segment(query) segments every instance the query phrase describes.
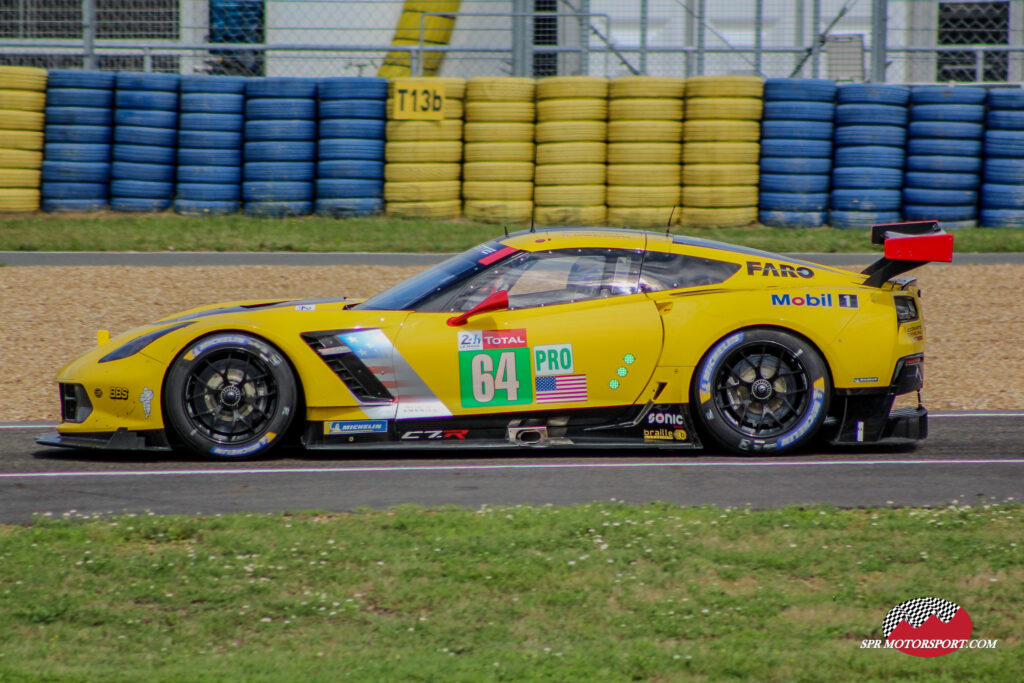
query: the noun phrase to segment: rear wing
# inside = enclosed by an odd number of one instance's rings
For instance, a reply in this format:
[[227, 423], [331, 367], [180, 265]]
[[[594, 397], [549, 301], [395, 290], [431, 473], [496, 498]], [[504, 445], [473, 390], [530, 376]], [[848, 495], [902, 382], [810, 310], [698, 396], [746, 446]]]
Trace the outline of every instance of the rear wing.
[[891, 278], [930, 262], [952, 262], [954, 236], [940, 229], [937, 220], [881, 224], [871, 226], [871, 243], [884, 245], [884, 256], [863, 270], [862, 274], [868, 275], [865, 285], [879, 287]]

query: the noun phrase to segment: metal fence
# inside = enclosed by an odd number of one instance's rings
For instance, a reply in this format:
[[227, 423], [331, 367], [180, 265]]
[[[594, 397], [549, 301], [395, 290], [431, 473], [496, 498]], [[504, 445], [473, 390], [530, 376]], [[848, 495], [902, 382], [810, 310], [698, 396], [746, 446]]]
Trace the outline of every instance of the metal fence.
[[759, 74], [766, 76], [824, 77], [839, 81], [938, 82], [1015, 82], [1024, 78], [1024, 0], [646, 0], [136, 0], [0, 0], [0, 63], [41, 65], [47, 67], [280, 76], [376, 75], [389, 54], [409, 55], [397, 61], [412, 74], [435, 72], [450, 76], [505, 75], [650, 75]]

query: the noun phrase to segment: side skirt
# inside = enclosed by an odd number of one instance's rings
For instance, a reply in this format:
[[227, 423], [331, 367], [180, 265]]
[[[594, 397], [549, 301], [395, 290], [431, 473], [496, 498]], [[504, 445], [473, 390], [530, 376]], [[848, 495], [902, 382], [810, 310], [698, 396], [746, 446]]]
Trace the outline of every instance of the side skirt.
[[342, 449], [414, 448], [423, 449], [482, 448], [554, 448], [567, 447], [612, 448], [698, 449], [702, 447], [686, 404], [649, 404], [645, 405], [605, 408], [464, 416], [430, 419], [382, 420], [308, 422], [304, 430], [302, 440], [304, 447], [311, 450]]

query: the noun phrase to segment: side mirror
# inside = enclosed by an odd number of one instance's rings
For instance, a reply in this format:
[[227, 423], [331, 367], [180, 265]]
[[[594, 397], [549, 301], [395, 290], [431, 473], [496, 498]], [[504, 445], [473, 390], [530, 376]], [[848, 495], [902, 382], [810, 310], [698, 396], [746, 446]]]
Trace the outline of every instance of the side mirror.
[[500, 290], [491, 294], [478, 304], [471, 309], [457, 316], [453, 316], [446, 321], [449, 326], [461, 326], [465, 324], [470, 317], [481, 313], [498, 310], [507, 310], [509, 306], [509, 298], [507, 290]]

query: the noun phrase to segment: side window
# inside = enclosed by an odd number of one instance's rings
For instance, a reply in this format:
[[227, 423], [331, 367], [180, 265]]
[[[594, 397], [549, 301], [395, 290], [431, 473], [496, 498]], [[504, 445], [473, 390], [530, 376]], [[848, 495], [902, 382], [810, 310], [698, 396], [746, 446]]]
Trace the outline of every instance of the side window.
[[567, 303], [583, 300], [634, 294], [639, 291], [640, 252], [614, 249], [573, 249], [542, 252], [524, 252], [506, 261], [502, 262], [471, 278], [447, 296], [429, 302], [418, 310], [459, 312], [469, 310], [493, 292], [504, 290], [508, 291], [510, 308], [526, 308]]
[[724, 262], [680, 254], [657, 252], [648, 252], [644, 259], [640, 280], [643, 291], [654, 291], [719, 284], [725, 281], [739, 270], [739, 264]]

